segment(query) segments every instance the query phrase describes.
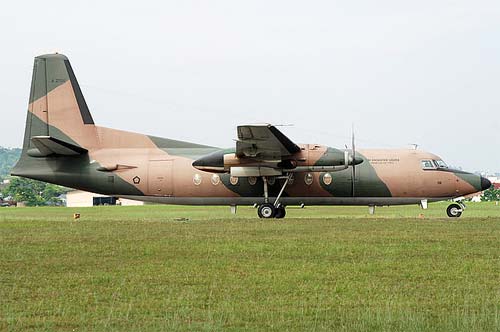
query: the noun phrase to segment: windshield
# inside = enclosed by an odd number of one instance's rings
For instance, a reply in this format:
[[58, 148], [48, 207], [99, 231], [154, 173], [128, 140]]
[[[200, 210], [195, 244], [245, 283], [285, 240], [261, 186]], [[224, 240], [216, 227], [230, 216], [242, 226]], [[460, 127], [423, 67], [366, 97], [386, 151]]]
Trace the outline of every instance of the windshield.
[[435, 169], [436, 167], [432, 162], [431, 160], [422, 160], [421, 163], [422, 169]]
[[444, 161], [440, 160], [434, 160], [435, 165], [439, 168], [448, 168], [447, 164]]

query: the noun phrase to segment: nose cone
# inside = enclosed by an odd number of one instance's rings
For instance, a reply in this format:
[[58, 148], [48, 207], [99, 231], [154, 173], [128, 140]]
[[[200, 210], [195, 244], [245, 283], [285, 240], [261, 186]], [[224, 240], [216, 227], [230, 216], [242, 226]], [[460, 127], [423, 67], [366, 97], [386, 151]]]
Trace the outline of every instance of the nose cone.
[[455, 171], [454, 173], [461, 181], [457, 181], [457, 193], [464, 195], [470, 194], [486, 190], [491, 186], [491, 182], [487, 179], [481, 176], [471, 173], [460, 171]]
[[490, 188], [492, 184], [491, 181], [484, 177], [481, 177], [480, 179], [482, 191], [486, 190]]
[[192, 166], [200, 170], [212, 172], [224, 172], [224, 151], [217, 151], [202, 157], [196, 160], [192, 164]]

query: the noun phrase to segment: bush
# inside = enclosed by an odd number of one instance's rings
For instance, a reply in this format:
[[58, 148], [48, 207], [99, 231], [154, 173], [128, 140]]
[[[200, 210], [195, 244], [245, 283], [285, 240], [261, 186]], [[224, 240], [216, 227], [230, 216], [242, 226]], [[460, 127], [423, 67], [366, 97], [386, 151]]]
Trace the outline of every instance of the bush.
[[494, 189], [492, 186], [491, 188], [484, 191], [483, 195], [481, 199], [483, 201], [499, 201], [500, 199], [500, 189]]
[[68, 191], [66, 188], [52, 184], [20, 177], [13, 177], [8, 185], [2, 190], [3, 197], [12, 197], [12, 199], [18, 202], [24, 202], [28, 206], [58, 205], [62, 203], [58, 197], [62, 194]]

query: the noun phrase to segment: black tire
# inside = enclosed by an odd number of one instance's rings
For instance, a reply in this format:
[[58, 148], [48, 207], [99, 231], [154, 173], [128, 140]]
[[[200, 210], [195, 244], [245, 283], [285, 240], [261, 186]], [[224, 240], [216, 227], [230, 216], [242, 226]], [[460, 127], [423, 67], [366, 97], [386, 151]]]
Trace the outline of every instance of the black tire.
[[263, 203], [265, 204], [261, 204], [258, 208], [258, 216], [261, 218], [269, 219], [270, 218], [274, 218], [275, 214], [276, 214], [276, 210], [273, 204], [267, 203]]
[[284, 206], [279, 206], [277, 209], [276, 207], [275, 218], [280, 219], [284, 218], [286, 215], [286, 210]]
[[457, 218], [461, 216], [463, 211], [462, 207], [460, 205], [456, 204], [453, 204], [449, 205], [446, 211], [449, 218]]

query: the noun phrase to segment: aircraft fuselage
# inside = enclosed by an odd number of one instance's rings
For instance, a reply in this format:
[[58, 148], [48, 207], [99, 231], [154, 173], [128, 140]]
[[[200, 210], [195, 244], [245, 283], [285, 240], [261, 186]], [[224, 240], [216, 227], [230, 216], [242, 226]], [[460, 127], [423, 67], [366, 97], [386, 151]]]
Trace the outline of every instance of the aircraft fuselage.
[[22, 154], [12, 174], [88, 191], [120, 197], [171, 204], [210, 205], [259, 205], [259, 217], [284, 217], [284, 206], [293, 204], [318, 205], [378, 205], [409, 204], [453, 198], [484, 190], [490, 186], [489, 181], [477, 175], [450, 169], [435, 155], [419, 150], [342, 150], [314, 144], [295, 144], [275, 127], [270, 125], [239, 125], [237, 147], [231, 150], [106, 128], [95, 125], [68, 59], [59, 53], [35, 57]]

